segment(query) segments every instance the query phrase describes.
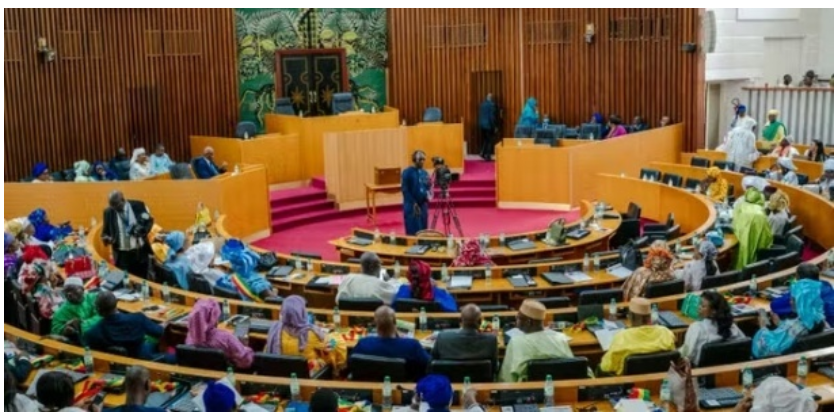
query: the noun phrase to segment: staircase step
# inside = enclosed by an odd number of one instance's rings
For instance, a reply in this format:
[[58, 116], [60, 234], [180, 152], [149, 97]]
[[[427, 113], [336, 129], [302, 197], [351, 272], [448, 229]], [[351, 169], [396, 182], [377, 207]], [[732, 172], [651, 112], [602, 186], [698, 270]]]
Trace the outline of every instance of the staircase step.
[[328, 212], [334, 210], [334, 204], [332, 201], [325, 199], [314, 200], [286, 205], [272, 207], [271, 212], [272, 217], [276, 218], [286, 216], [291, 216], [311, 212]]
[[307, 203], [312, 201], [328, 199], [325, 190], [309, 187], [304, 188], [276, 191], [271, 193], [270, 196], [272, 208], [282, 206], [288, 206], [301, 203]]
[[326, 190], [326, 183], [324, 177], [313, 177], [311, 181], [311, 186], [317, 189], [324, 190]]

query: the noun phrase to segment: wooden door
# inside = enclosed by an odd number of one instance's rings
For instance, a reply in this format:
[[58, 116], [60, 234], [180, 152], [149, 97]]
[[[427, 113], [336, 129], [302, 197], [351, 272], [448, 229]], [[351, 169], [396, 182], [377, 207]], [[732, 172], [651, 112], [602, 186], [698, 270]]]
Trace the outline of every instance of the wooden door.
[[479, 154], [481, 141], [478, 119], [480, 105], [485, 99], [490, 92], [498, 109], [498, 121], [499, 133], [495, 136], [495, 140], [499, 139], [503, 136], [504, 104], [504, 97], [502, 96], [503, 86], [503, 72], [498, 70], [496, 71], [476, 71], [471, 73], [470, 82], [469, 108], [462, 113], [466, 114], [464, 127], [467, 140], [468, 154]]
[[329, 115], [333, 112], [331, 108], [333, 93], [350, 91], [348, 81], [348, 73], [346, 65], [346, 54], [344, 49], [300, 49], [276, 51], [276, 58], [275, 91], [277, 97], [290, 97], [295, 113], [303, 112], [307, 116]]

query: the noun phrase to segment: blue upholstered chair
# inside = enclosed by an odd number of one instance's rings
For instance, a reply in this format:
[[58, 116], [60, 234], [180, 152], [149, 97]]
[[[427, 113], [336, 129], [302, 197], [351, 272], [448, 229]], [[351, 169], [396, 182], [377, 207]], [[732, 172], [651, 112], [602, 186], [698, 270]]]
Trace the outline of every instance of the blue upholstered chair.
[[278, 114], [289, 115], [296, 115], [292, 104], [290, 98], [286, 97], [281, 98], [277, 98], [275, 104], [274, 113]]
[[442, 112], [440, 108], [436, 107], [429, 107], [425, 109], [423, 117], [423, 122], [442, 122]]
[[346, 112], [354, 111], [354, 99], [351, 93], [345, 92], [347, 93], [334, 93], [332, 100], [332, 110], [333, 114], [338, 114]]
[[239, 123], [236, 127], [235, 136], [238, 138], [244, 138], [246, 134], [248, 138], [252, 138], [256, 135], [257, 131], [257, 126], [252, 122], [248, 121], [244, 121]]
[[519, 125], [515, 127], [514, 134], [514, 138], [533, 138], [534, 134], [534, 130], [532, 127]]

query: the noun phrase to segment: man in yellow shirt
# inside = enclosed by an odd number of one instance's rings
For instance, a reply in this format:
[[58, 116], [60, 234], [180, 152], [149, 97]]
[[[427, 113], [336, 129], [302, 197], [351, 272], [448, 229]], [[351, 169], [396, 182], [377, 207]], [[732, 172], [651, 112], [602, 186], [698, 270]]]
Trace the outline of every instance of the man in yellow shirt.
[[500, 375], [500, 382], [522, 382], [527, 380], [528, 363], [533, 360], [563, 358], [570, 358], [574, 357], [569, 344], [569, 337], [561, 333], [550, 330], [544, 330], [544, 321], [546, 313], [546, 307], [538, 301], [529, 299], [524, 301], [519, 310], [516, 320], [516, 325], [524, 334], [511, 338], [507, 347]]
[[631, 319], [631, 328], [623, 330], [615, 335], [609, 348], [601, 360], [600, 371], [607, 374], [623, 375], [625, 360], [633, 355], [647, 354], [675, 350], [675, 336], [668, 328], [651, 324], [651, 302], [647, 299], [639, 297], [631, 299], [629, 307]]

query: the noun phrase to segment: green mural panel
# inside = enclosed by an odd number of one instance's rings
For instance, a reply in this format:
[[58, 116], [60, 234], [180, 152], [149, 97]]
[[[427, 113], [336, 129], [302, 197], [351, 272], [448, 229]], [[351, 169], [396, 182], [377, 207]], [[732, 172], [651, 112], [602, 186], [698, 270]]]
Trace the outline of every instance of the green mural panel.
[[386, 89], [385, 69], [387, 58], [387, 26], [385, 9], [355, 9], [351, 8], [325, 9], [235, 9], [236, 35], [238, 50], [238, 64], [240, 88], [240, 121], [253, 121], [262, 129], [264, 116], [271, 112], [274, 104], [274, 54], [276, 50], [308, 48], [307, 30], [302, 23], [305, 12], [313, 13], [313, 43], [315, 47], [342, 48], [346, 50], [351, 89], [364, 109], [369, 110], [374, 106], [379, 109], [386, 104]]

